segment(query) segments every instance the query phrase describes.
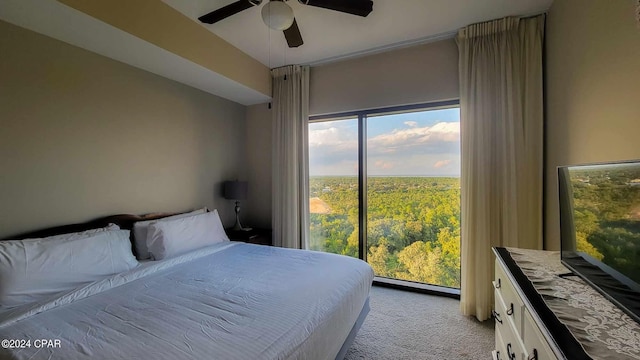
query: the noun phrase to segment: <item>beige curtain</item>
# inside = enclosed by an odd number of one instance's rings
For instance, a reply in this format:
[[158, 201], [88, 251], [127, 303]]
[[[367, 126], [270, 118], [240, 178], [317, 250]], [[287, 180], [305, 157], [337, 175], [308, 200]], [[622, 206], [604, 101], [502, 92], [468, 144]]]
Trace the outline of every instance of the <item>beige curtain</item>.
[[542, 249], [543, 119], [543, 95], [542, 56], [544, 29], [544, 15], [531, 18], [507, 18], [468, 26], [460, 30], [456, 39], [459, 50], [459, 59], [462, 155], [461, 184], [462, 188], [461, 313], [475, 316], [481, 321], [490, 317], [493, 301], [492, 285], [494, 257], [491, 250], [491, 246], [503, 246]]
[[309, 66], [290, 65], [272, 70], [272, 82], [273, 160], [272, 219], [274, 246], [303, 249], [308, 248], [309, 217], [308, 192], [308, 114], [309, 92]]

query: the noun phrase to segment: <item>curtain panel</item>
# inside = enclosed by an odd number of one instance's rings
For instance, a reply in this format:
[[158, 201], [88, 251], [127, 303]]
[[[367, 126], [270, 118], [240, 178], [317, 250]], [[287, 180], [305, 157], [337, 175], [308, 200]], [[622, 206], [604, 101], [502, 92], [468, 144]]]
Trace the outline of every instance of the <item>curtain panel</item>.
[[302, 249], [307, 249], [309, 236], [308, 155], [308, 117], [309, 95], [309, 66], [290, 65], [272, 70], [272, 97], [273, 155], [272, 221], [274, 246]]
[[460, 30], [456, 38], [459, 50], [462, 167], [461, 172], [461, 308], [462, 314], [475, 316], [481, 321], [489, 318], [493, 304], [493, 290], [492, 285], [494, 262], [491, 246], [501, 246], [542, 249], [543, 121], [543, 80], [542, 67], [544, 24], [544, 15], [531, 18], [510, 17], [469, 26]]

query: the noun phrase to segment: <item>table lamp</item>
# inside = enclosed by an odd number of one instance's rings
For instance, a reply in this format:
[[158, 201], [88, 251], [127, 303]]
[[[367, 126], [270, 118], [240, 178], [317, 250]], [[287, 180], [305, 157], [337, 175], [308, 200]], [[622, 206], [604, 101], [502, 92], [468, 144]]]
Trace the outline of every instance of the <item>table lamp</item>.
[[239, 218], [240, 207], [239, 204], [240, 200], [244, 200], [247, 198], [248, 188], [248, 183], [245, 181], [224, 181], [224, 198], [230, 200], [235, 200], [235, 209], [236, 219], [235, 224], [232, 229], [234, 230], [247, 231], [251, 230], [251, 228], [244, 228], [241, 224]]

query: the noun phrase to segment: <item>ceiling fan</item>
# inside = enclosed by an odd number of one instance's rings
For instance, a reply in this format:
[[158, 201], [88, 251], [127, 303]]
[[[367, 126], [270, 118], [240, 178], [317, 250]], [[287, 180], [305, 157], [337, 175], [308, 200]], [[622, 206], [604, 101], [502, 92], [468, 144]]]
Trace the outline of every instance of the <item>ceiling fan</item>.
[[[263, 20], [267, 26], [273, 29], [283, 31], [284, 35], [289, 47], [293, 48], [301, 46], [303, 42], [300, 32], [291, 7], [285, 3], [286, 0], [270, 0], [262, 7], [262, 16]], [[373, 9], [373, 0], [297, 0], [302, 4], [346, 13], [366, 17]], [[213, 11], [198, 18], [201, 22], [205, 23], [212, 24], [250, 8], [261, 4], [263, 0], [239, 0], [228, 5]]]

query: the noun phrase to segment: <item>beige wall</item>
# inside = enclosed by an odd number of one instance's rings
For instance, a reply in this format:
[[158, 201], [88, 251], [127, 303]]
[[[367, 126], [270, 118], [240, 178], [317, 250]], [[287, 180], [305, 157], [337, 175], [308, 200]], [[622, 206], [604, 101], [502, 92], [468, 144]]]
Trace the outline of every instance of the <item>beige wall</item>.
[[220, 185], [223, 180], [245, 177], [245, 107], [132, 67], [0, 21], [0, 170], [0, 237], [48, 226], [88, 220], [99, 216], [117, 213], [143, 213], [157, 211], [177, 211], [205, 205], [220, 208], [225, 223], [230, 224], [233, 218], [233, 203], [220, 198]]
[[[458, 61], [457, 47], [453, 39], [418, 46], [314, 67], [312, 67], [310, 75], [310, 114], [321, 114], [454, 99], [459, 98], [457, 65]], [[247, 107], [247, 144], [250, 193], [246, 208], [247, 214], [247, 226], [271, 227], [271, 130], [271, 112], [265, 104]]]
[[242, 217], [244, 226], [266, 228], [271, 228], [272, 200], [271, 194], [272, 188], [272, 132], [271, 111], [266, 103], [247, 107], [246, 117], [247, 133], [247, 162], [246, 166], [248, 170], [249, 192], [247, 204], [242, 211], [246, 211]]
[[454, 38], [412, 47], [319, 66], [312, 68], [310, 74], [310, 114], [314, 115], [428, 102], [455, 99], [459, 98], [458, 65], [458, 52]]
[[546, 117], [545, 248], [550, 249], [559, 249], [559, 225], [556, 166], [561, 165], [640, 158], [640, 28], [635, 19], [635, 0], [555, 0], [547, 19], [546, 92]]

